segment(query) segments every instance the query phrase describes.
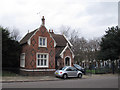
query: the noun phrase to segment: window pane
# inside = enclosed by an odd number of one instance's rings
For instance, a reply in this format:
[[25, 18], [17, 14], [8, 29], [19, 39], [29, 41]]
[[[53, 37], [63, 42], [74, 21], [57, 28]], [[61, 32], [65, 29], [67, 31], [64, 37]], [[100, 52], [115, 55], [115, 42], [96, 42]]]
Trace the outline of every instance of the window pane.
[[20, 60], [20, 66], [22, 66], [22, 60]]
[[43, 55], [41, 55], [41, 58], [43, 58]]
[[42, 54], [37, 54], [37, 66], [44, 67], [45, 65], [45, 68], [48, 64], [47, 63], [47, 56], [48, 58], [47, 54], [42, 53], [44, 54], [40, 53]]
[[44, 60], [44, 64], [46, 67], [46, 60]]
[[24, 54], [21, 54], [21, 59], [24, 59]]
[[20, 66], [23, 67], [25, 66], [25, 54], [21, 54], [20, 59]]
[[42, 38], [40, 38], [40, 45], [42, 45]]
[[21, 54], [20, 59], [23, 59], [23, 56]]
[[38, 54], [38, 58], [40, 58], [40, 54]]
[[43, 66], [43, 59], [41, 59], [41, 66]]
[[40, 60], [38, 58], [38, 67], [40, 64]]
[[45, 45], [45, 38], [43, 38], [43, 45]]
[[45, 58], [48, 56], [44, 55], [44, 59]]

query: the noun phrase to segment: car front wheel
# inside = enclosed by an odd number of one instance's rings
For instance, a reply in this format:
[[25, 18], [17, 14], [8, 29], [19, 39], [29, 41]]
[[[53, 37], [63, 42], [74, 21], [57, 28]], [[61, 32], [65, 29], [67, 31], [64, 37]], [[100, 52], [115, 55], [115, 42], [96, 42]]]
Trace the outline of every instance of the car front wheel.
[[78, 74], [78, 78], [82, 78], [82, 74]]
[[63, 79], [67, 79], [67, 74], [64, 74], [63, 77]]

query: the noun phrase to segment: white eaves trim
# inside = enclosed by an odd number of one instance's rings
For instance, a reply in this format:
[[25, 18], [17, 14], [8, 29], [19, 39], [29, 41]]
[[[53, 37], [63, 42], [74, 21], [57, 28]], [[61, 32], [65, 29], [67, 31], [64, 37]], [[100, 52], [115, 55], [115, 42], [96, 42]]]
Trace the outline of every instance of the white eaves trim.
[[53, 39], [54, 43], [54, 47], [56, 47], [57, 43], [56, 42], [50, 33], [48, 32], [51, 38]]
[[71, 47], [73, 46], [71, 43], [63, 33], [64, 38], [67, 40]]
[[32, 39], [28, 39], [27, 43], [28, 43], [29, 46], [31, 42], [29, 41]]
[[31, 39], [41, 27], [37, 29], [34, 33], [28, 40], [27, 42], [29, 46], [31, 43]]
[[[37, 29], [34, 33], [28, 40], [27, 42], [29, 46], [31, 43], [31, 39], [41, 27]], [[52, 36], [48, 31], [47, 29], [46, 29], [52, 39], [53, 39], [54, 43], [54, 47], [56, 47], [57, 43], [56, 42]], [[41, 24], [41, 26], [42, 26], [42, 25]]]
[[74, 58], [74, 56], [75, 56], [73, 52], [70, 48], [68, 44], [68, 42], [66, 46], [60, 54], [61, 58], [63, 58], [63, 54], [66, 50], [68, 47], [69, 49], [72, 54], [72, 58]]

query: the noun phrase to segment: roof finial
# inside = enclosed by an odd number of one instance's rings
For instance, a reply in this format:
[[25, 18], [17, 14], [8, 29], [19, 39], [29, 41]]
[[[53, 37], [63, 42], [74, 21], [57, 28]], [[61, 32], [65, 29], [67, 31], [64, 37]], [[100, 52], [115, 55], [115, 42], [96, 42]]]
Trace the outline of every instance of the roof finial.
[[44, 27], [45, 23], [44, 15], [41, 20], [42, 20], [42, 24]]

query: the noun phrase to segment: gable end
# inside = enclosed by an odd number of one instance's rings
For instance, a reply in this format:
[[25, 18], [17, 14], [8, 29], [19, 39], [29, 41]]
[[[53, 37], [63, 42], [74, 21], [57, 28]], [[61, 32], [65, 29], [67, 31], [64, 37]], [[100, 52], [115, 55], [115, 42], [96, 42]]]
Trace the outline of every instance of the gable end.
[[74, 58], [74, 56], [75, 56], [73, 52], [70, 48], [68, 44], [68, 42], [66, 46], [60, 54], [60, 57], [63, 58], [63, 54], [66, 50], [68, 48], [72, 54], [72, 58]]

